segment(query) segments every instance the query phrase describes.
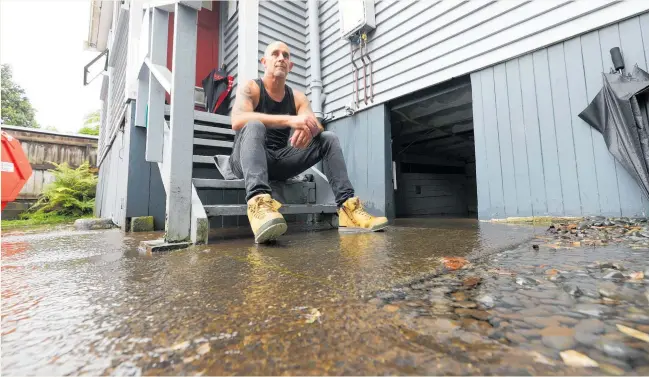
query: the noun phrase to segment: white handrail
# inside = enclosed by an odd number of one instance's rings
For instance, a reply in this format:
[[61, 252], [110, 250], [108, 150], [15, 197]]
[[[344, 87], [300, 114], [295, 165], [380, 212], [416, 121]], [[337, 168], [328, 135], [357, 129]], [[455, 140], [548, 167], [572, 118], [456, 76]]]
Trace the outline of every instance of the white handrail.
[[151, 73], [162, 86], [166, 93], [172, 94], [172, 74], [170, 70], [165, 66], [158, 64], [153, 64], [149, 58], [145, 58], [144, 62], [148, 67]]
[[[166, 193], [166, 203], [165, 242], [181, 242], [190, 240], [201, 243], [207, 235], [197, 229], [204, 229], [207, 217], [194, 207], [195, 216], [191, 215], [196, 193], [192, 186], [193, 128], [185, 125], [193, 124], [194, 112], [193, 93], [194, 89], [197, 33], [197, 15], [201, 5], [200, 1], [158, 0], [144, 4], [142, 32], [139, 55], [141, 64], [138, 76], [138, 92], [135, 119], [136, 125], [147, 127], [146, 150], [146, 161], [158, 163], [161, 176]], [[174, 12], [173, 58], [173, 72], [166, 68], [169, 12]], [[165, 128], [165, 93], [170, 94], [170, 123]]]

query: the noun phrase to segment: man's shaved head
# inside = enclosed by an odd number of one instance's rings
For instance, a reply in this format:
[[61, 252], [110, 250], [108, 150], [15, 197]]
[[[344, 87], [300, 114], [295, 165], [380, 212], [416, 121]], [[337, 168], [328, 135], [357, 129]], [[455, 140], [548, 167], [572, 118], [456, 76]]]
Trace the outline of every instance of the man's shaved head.
[[284, 42], [276, 41], [269, 44], [266, 48], [264, 55], [261, 59], [261, 62], [265, 68], [265, 76], [271, 76], [277, 78], [281, 78], [285, 79], [293, 67], [293, 63], [290, 59], [290, 53], [289, 48]]
[[282, 42], [278, 41], [274, 41], [269, 44], [266, 48], [264, 56], [268, 56], [272, 55], [273, 50], [277, 49], [281, 49], [286, 51], [290, 53], [288, 45]]

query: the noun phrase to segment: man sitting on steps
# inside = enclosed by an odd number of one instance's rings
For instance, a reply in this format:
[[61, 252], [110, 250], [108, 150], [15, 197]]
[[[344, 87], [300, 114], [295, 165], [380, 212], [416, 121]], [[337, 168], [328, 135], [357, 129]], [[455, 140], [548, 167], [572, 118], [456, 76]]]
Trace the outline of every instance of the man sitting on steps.
[[270, 179], [282, 181], [298, 175], [322, 160], [326, 161], [325, 173], [330, 183], [338, 208], [340, 231], [377, 231], [386, 227], [389, 221], [384, 217], [373, 217], [364, 210], [349, 180], [341, 148], [337, 137], [334, 133], [325, 131], [312, 112], [308, 99], [305, 94], [290, 88], [286, 83], [287, 76], [293, 67], [288, 46], [280, 42], [273, 42], [267, 47], [261, 62], [265, 68], [264, 77], [241, 84], [236, 96], [231, 115], [232, 129], [236, 131], [234, 147], [229, 160], [229, 167], [236, 177], [244, 179], [248, 209], [247, 213], [257, 244], [273, 240], [285, 233], [288, 225], [278, 210], [282, 205], [271, 197]]

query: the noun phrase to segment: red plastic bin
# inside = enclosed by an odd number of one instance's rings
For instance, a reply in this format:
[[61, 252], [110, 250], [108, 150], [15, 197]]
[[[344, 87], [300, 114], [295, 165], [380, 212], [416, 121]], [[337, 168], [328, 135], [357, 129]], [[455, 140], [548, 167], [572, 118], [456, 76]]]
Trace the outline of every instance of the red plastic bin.
[[18, 139], [15, 138], [3, 131], [1, 133], [1, 172], [2, 210], [10, 202], [15, 201], [20, 192], [32, 174], [32, 169], [27, 157], [24, 152]]

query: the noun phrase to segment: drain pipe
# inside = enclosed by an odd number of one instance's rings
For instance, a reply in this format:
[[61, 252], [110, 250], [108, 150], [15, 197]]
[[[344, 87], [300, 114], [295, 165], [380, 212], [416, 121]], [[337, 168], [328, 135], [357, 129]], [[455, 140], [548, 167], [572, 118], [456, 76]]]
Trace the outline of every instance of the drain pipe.
[[308, 0], [309, 33], [310, 49], [311, 77], [310, 87], [311, 91], [311, 107], [317, 119], [321, 122], [324, 117], [323, 110], [322, 90], [323, 88], [321, 77], [320, 33], [319, 22], [319, 0]]

